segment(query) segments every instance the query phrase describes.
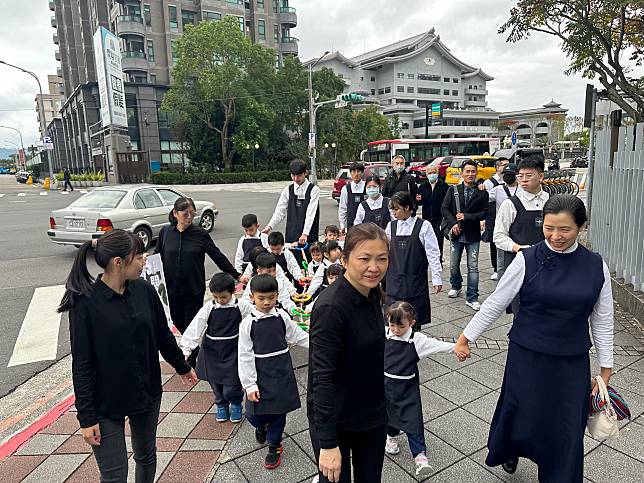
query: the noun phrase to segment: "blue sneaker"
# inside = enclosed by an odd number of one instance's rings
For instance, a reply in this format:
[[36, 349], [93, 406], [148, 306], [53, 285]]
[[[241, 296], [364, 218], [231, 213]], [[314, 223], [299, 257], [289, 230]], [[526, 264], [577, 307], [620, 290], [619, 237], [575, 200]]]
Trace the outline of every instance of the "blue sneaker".
[[228, 421], [229, 417], [229, 410], [228, 406], [217, 406], [216, 417], [216, 421], [221, 422], [223, 422]]
[[230, 421], [233, 423], [237, 423], [241, 421], [242, 417], [242, 405], [240, 404], [231, 404], [230, 411]]

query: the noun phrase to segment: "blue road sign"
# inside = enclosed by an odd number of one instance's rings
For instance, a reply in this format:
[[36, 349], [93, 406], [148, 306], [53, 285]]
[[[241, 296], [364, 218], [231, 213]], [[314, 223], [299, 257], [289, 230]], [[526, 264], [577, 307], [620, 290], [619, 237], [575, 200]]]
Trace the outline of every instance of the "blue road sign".
[[513, 131], [511, 135], [512, 146], [517, 144], [517, 136], [516, 132]]

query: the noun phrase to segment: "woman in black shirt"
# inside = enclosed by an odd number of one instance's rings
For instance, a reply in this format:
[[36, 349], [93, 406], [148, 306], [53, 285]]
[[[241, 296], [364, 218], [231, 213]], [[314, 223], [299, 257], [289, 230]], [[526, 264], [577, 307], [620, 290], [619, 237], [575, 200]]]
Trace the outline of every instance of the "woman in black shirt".
[[[196, 213], [195, 204], [191, 198], [181, 197], [175, 201], [173, 210], [169, 213], [170, 226], [164, 228], [160, 233], [155, 252], [161, 254], [168, 291], [170, 310], [173, 323], [179, 332], [183, 333], [203, 305], [204, 299], [206, 278], [204, 265], [206, 253], [213, 260], [220, 270], [233, 276], [236, 280], [240, 280], [240, 276], [228, 259], [217, 247], [208, 233], [200, 227], [193, 224], [193, 219]], [[197, 349], [191, 355], [189, 360], [193, 366], [197, 355]]]
[[69, 312], [73, 383], [76, 400], [77, 415], [85, 441], [92, 445], [102, 481], [126, 482], [128, 467], [124, 428], [124, 418], [129, 417], [136, 470], [136, 482], [153, 482], [156, 469], [156, 429], [162, 392], [159, 353], [172, 365], [185, 383], [196, 383], [196, 376], [187, 363], [168, 326], [162, 305], [154, 288], [140, 277], [144, 264], [143, 246], [140, 240], [130, 232], [118, 229], [109, 232], [95, 242], [95, 261], [104, 271], [95, 281], [87, 270], [86, 256], [93, 243], [88, 241], [80, 247], [66, 283], [66, 291], [59, 307], [58, 312]]
[[310, 333], [309, 383], [307, 401], [311, 438], [318, 465], [320, 482], [351, 482], [351, 465], [356, 483], [381, 481], [387, 420], [384, 389], [384, 355], [385, 335], [381, 292], [378, 286], [388, 268], [388, 240], [384, 231], [373, 223], [363, 223], [349, 229], [342, 257], [345, 273], [319, 296], [312, 313]]

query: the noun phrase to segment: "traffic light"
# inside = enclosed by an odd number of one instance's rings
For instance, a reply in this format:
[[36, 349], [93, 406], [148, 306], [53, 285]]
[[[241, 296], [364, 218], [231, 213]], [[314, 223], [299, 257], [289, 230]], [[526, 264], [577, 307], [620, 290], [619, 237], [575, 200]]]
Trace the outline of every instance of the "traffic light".
[[348, 93], [350, 94], [345, 94], [341, 96], [341, 100], [343, 101], [350, 102], [356, 102], [354, 103], [362, 102], [364, 101], [364, 97], [358, 94], [352, 93]]

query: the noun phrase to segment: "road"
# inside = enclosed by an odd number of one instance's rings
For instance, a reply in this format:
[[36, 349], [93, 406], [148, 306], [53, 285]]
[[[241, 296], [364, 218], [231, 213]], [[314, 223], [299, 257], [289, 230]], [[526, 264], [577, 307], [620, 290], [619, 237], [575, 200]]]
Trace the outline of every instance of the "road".
[[[18, 336], [28, 311], [32, 322], [30, 330], [46, 329], [39, 327], [38, 310], [52, 305], [51, 297], [57, 297], [56, 288], [49, 297], [46, 290], [39, 290], [35, 297], [36, 288], [63, 286], [76, 254], [76, 248], [56, 245], [49, 241], [45, 233], [49, 225], [49, 212], [64, 207], [83, 194], [78, 190], [66, 195], [56, 191], [41, 195], [42, 189], [17, 183], [11, 175], [0, 175], [0, 224], [3, 228], [0, 243], [0, 329], [0, 397], [4, 396], [29, 379], [69, 353], [69, 336], [67, 316], [61, 316], [55, 360], [16, 365], [7, 367], [12, 357]], [[180, 188], [193, 199], [214, 201], [221, 212], [211, 236], [232, 262], [238, 240], [242, 233], [240, 222], [243, 215], [250, 212], [256, 213], [260, 221], [266, 223], [273, 213], [280, 189], [279, 184], [271, 183], [264, 185], [189, 186]], [[330, 198], [330, 189], [323, 186], [321, 200], [321, 228], [329, 223], [337, 223], [337, 203]], [[214, 263], [207, 258], [206, 273], [211, 275], [216, 269]], [[90, 271], [96, 275], [101, 271], [91, 259], [88, 264]], [[43, 316], [43, 320], [52, 314], [48, 311]]]

